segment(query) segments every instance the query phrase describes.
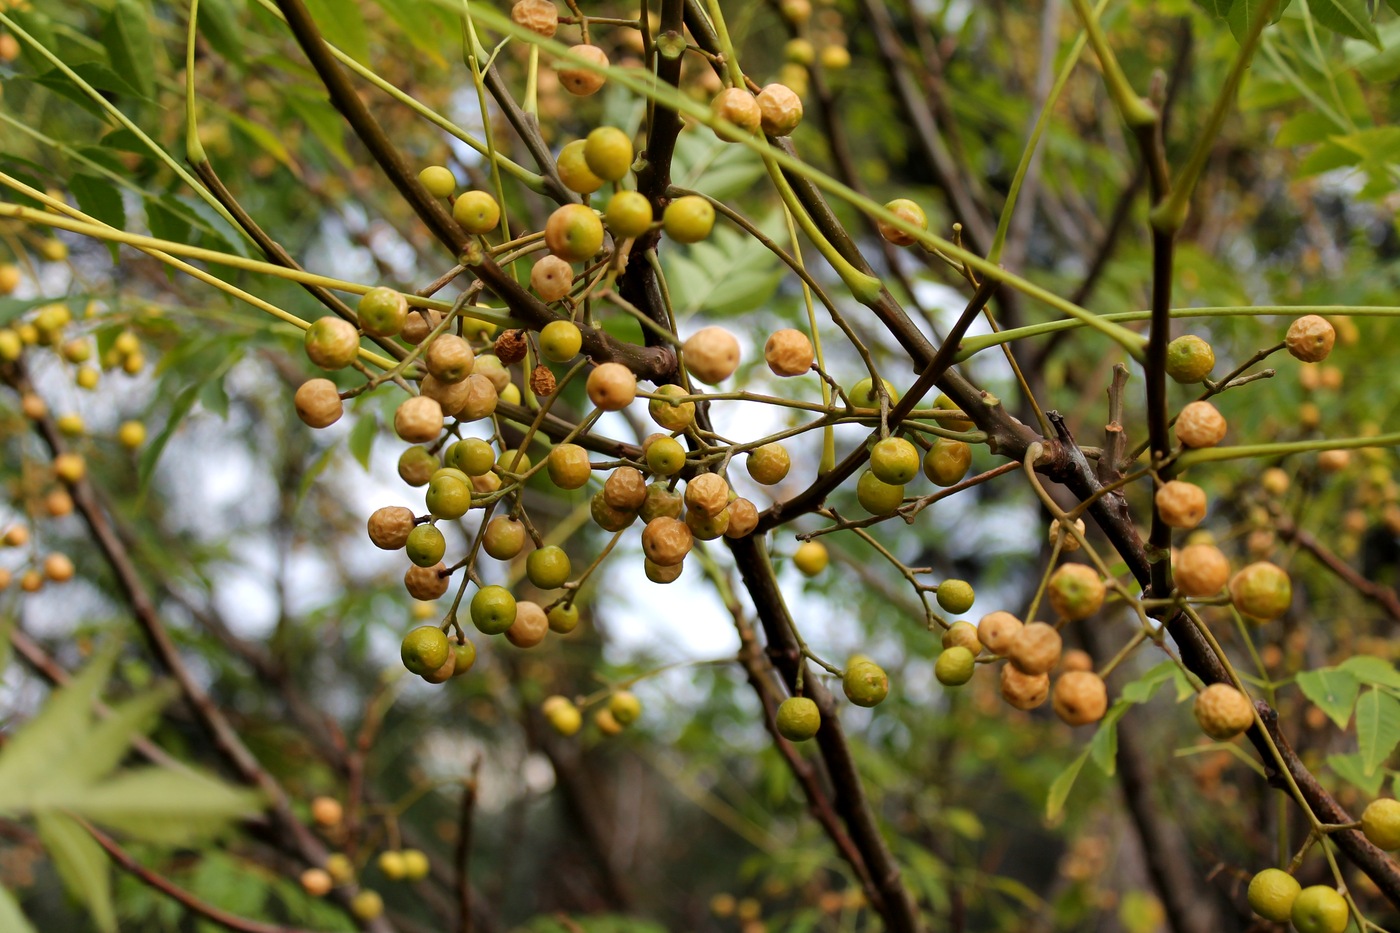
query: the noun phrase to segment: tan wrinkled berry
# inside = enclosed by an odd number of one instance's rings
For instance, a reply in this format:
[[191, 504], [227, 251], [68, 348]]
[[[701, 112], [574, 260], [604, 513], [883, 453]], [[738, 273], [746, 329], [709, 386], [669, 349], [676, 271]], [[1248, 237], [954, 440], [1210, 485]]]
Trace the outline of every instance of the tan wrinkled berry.
[[594, 405], [605, 411], [618, 411], [628, 406], [636, 397], [636, 377], [627, 367], [618, 363], [608, 362], [599, 365], [589, 374], [586, 385], [587, 394]]
[[652, 582], [660, 584], [668, 584], [678, 579], [684, 568], [683, 562], [668, 566], [657, 564], [649, 559], [644, 559], [644, 571], [648, 579]]
[[682, 562], [693, 546], [693, 534], [684, 521], [662, 516], [651, 520], [643, 530], [641, 539], [644, 553], [648, 560], [659, 566], [667, 567], [676, 565]]
[[511, 18], [517, 24], [545, 38], [553, 38], [558, 28], [559, 20], [557, 8], [551, 0], [518, 0], [511, 9]]
[[801, 99], [792, 89], [781, 83], [773, 83], [764, 87], [756, 97], [761, 113], [761, 128], [765, 134], [776, 137], [789, 136], [797, 127], [803, 118], [804, 110]]
[[1103, 680], [1097, 675], [1088, 671], [1070, 671], [1060, 676], [1054, 686], [1051, 706], [1058, 717], [1071, 726], [1085, 725], [1102, 720], [1107, 708], [1107, 691]]
[[1198, 694], [1194, 703], [1193, 711], [1199, 725], [1208, 736], [1221, 741], [1228, 740], [1246, 731], [1253, 723], [1253, 706], [1247, 697], [1233, 686], [1223, 683], [1213, 683]]
[[394, 426], [396, 434], [402, 439], [410, 443], [424, 443], [436, 439], [443, 429], [444, 421], [443, 410], [436, 400], [421, 395], [412, 397], [401, 403], [395, 413]]
[[420, 384], [420, 394], [437, 401], [445, 417], [455, 417], [460, 413], [470, 396], [471, 388], [468, 377], [454, 383], [443, 382], [431, 375], [425, 375]]
[[943, 634], [941, 638], [941, 643], [944, 648], [959, 647], [965, 648], [975, 656], [981, 652], [982, 644], [978, 636], [978, 628], [971, 623], [961, 620], [952, 624]]
[[[555, 69], [560, 82], [568, 92], [578, 96], [590, 96], [599, 90], [605, 82], [605, 76], [580, 66], [566, 64]], [[607, 66], [609, 61], [605, 52], [597, 46], [580, 44], [572, 47], [570, 51], [573, 56], [597, 66]]]
[[1076, 671], [1093, 671], [1093, 658], [1085, 651], [1078, 649], [1072, 649], [1063, 653], [1061, 660], [1061, 669], [1067, 672]]
[[708, 516], [697, 509], [691, 509], [686, 512], [684, 519], [695, 537], [705, 541], [714, 540], [722, 536], [728, 529], [730, 514], [727, 507], [712, 516]]
[[726, 538], [742, 538], [753, 532], [757, 525], [759, 516], [757, 508], [750, 500], [740, 497], [731, 501], [726, 510], [729, 515], [729, 521], [723, 533]]
[[1023, 627], [1023, 622], [1010, 613], [1003, 611], [996, 611], [983, 617], [976, 626], [979, 642], [992, 652], [999, 655], [1005, 654], [1012, 642]]
[[72, 561], [67, 555], [60, 553], [54, 553], [47, 556], [43, 563], [43, 573], [46, 578], [56, 583], [62, 583], [71, 579], [75, 573], [75, 567]]
[[[1067, 527], [1063, 527], [1061, 520], [1057, 519], [1050, 523], [1048, 539], [1052, 545], [1059, 539], [1062, 553], [1071, 553], [1077, 551], [1081, 546], [1078, 539]], [[1086, 527], [1083, 519], [1076, 519], [1072, 524], [1080, 535], [1084, 534]]]
[[506, 638], [515, 646], [521, 648], [531, 648], [541, 643], [549, 630], [548, 617], [542, 607], [532, 601], [517, 601], [515, 620], [505, 633]]
[[424, 356], [424, 363], [430, 374], [439, 382], [453, 384], [462, 382], [470, 375], [474, 364], [475, 355], [467, 341], [454, 334], [441, 334], [430, 343]]
[[415, 516], [410, 509], [398, 506], [387, 506], [376, 510], [370, 516], [367, 524], [369, 537], [377, 547], [387, 550], [398, 550], [405, 546], [409, 534], [415, 526]]
[[297, 415], [304, 423], [313, 428], [325, 428], [339, 420], [343, 413], [343, 404], [335, 384], [328, 379], [316, 378], [303, 383], [295, 393], [294, 404]]
[[1106, 586], [1096, 570], [1084, 564], [1064, 564], [1052, 574], [1048, 583], [1047, 593], [1051, 606], [1060, 617], [1070, 621], [1086, 619], [1096, 613], [1102, 605], [1106, 594]]
[[1049, 693], [1049, 674], [1027, 674], [1010, 664], [1002, 666], [1000, 681], [1000, 694], [1006, 702], [1017, 709], [1028, 710], [1038, 707], [1044, 703]]
[[475, 372], [461, 384], [466, 386], [465, 397], [457, 414], [463, 421], [472, 421], [487, 417], [495, 411], [500, 399], [498, 391], [490, 378]]
[[313, 364], [324, 370], [336, 370], [348, 366], [357, 356], [359, 349], [359, 335], [354, 325], [336, 316], [327, 315], [313, 322], [306, 332], [304, 344], [307, 355]]
[[1218, 594], [1231, 577], [1229, 560], [1219, 548], [1210, 544], [1191, 544], [1181, 550], [1173, 565], [1174, 581], [1179, 592], [1186, 597], [1208, 597]]
[[573, 271], [572, 266], [560, 257], [549, 255], [537, 261], [532, 268], [530, 277], [531, 285], [543, 301], [550, 302], [558, 300], [568, 295], [572, 287]]
[[415, 346], [419, 345], [426, 337], [442, 323], [442, 317], [439, 312], [422, 309], [412, 309], [406, 319], [400, 337], [408, 343]]
[[1029, 674], [1046, 674], [1055, 667], [1059, 660], [1062, 649], [1062, 639], [1055, 627], [1043, 622], [1033, 622], [1023, 626], [1011, 641], [1006, 654], [1011, 663], [1023, 672]]
[[446, 593], [449, 585], [449, 578], [445, 575], [446, 565], [440, 561], [431, 567], [412, 566], [405, 572], [404, 583], [408, 593], [416, 599], [427, 601], [436, 600]]
[[1332, 350], [1336, 337], [1336, 332], [1332, 324], [1319, 315], [1305, 315], [1292, 322], [1286, 334], [1286, 345], [1289, 353], [1301, 361], [1313, 363], [1326, 359]]
[[1224, 438], [1227, 428], [1226, 420], [1211, 403], [1204, 401], [1194, 401], [1185, 406], [1178, 417], [1175, 427], [1176, 436], [1185, 446], [1193, 448], [1206, 448], [1215, 446]]
[[733, 334], [723, 328], [711, 326], [703, 328], [692, 335], [684, 343], [682, 349], [686, 369], [694, 377], [704, 383], [715, 385], [728, 378], [737, 369], [740, 359], [740, 346]]
[[774, 374], [781, 377], [790, 377], [802, 375], [810, 371], [815, 358], [814, 347], [805, 333], [792, 328], [784, 328], [773, 333], [765, 343], [764, 354], [767, 365]]
[[1261, 487], [1269, 494], [1275, 496], [1281, 496], [1286, 493], [1291, 483], [1288, 473], [1279, 467], [1269, 467], [1262, 472], [1259, 479]]
[[1232, 604], [1245, 616], [1258, 621], [1269, 621], [1283, 615], [1291, 605], [1292, 597], [1291, 581], [1286, 571], [1269, 562], [1259, 561], [1243, 568], [1230, 579], [1228, 583]]
[[1344, 449], [1334, 449], [1319, 452], [1317, 461], [1319, 468], [1325, 473], [1335, 473], [1344, 470], [1351, 463], [1351, 452]]
[[687, 508], [706, 517], [714, 517], [727, 507], [729, 500], [729, 485], [723, 477], [714, 473], [705, 473], [694, 477], [686, 484], [684, 498]]
[[[762, 110], [754, 95], [744, 88], [732, 87], [721, 91], [711, 102], [711, 109], [715, 116], [737, 126], [742, 131], [749, 134], [757, 133], [762, 121]], [[728, 130], [721, 130], [717, 128], [715, 133], [722, 139], [734, 141], [738, 138]]]
[[647, 485], [642, 473], [633, 467], [624, 466], [616, 469], [610, 474], [604, 484], [603, 495], [607, 504], [613, 508], [626, 511], [638, 511], [647, 499]]
[[1162, 519], [1169, 527], [1181, 529], [1194, 528], [1205, 518], [1207, 503], [1205, 492], [1198, 486], [1184, 481], [1172, 480], [1160, 486], [1155, 495], [1155, 502]]

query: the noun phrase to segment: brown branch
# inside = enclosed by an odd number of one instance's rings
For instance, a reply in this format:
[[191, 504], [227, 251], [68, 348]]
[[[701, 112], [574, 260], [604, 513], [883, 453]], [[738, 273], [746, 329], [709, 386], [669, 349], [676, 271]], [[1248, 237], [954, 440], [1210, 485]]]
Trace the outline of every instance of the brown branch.
[[1294, 543], [1314, 557], [1321, 564], [1364, 597], [1378, 604], [1392, 619], [1400, 621], [1400, 597], [1393, 588], [1368, 580], [1308, 532], [1300, 528], [1279, 509], [1270, 509], [1274, 524], [1273, 528], [1284, 540]]
[[473, 823], [478, 787], [478, 777], [482, 760], [478, 754], [473, 762], [468, 779], [464, 784], [461, 798], [457, 839], [455, 853], [456, 890], [459, 910], [457, 922], [457, 933], [472, 933], [472, 888], [470, 882], [469, 863]]

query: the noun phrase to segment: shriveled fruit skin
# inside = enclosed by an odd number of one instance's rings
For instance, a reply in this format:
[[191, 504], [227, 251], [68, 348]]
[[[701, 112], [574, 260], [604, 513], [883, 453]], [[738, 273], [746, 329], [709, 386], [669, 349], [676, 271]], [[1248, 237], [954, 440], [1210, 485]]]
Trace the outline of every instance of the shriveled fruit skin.
[[1105, 684], [1101, 678], [1089, 671], [1071, 671], [1061, 675], [1054, 685], [1052, 696], [1052, 709], [1068, 725], [1079, 726], [1102, 720], [1107, 708], [1107, 693]]
[[1222, 741], [1231, 739], [1247, 730], [1253, 723], [1253, 707], [1247, 697], [1234, 687], [1223, 683], [1215, 683], [1208, 686], [1197, 695], [1193, 710], [1199, 725], [1209, 737]]

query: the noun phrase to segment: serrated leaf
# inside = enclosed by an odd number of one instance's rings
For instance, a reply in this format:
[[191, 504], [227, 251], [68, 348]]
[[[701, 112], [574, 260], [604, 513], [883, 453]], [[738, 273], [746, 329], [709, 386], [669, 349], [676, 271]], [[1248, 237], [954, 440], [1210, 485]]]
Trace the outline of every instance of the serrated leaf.
[[1343, 35], [1369, 42], [1378, 49], [1382, 47], [1368, 10], [1366, 0], [1307, 0], [1309, 9], [1315, 21], [1326, 28]]
[[1357, 701], [1356, 712], [1358, 747], [1365, 773], [1369, 776], [1377, 770], [1388, 758], [1400, 740], [1400, 700], [1376, 688], [1371, 688]]
[[1363, 684], [1400, 689], [1400, 673], [1392, 663], [1374, 656], [1358, 655], [1344, 661], [1337, 667], [1348, 672]]
[[234, 820], [254, 814], [260, 809], [259, 796], [251, 791], [237, 789], [193, 772], [176, 772], [154, 767], [127, 770], [86, 790], [81, 800], [71, 807], [75, 813], [148, 842], [183, 844], [218, 833]]
[[372, 412], [365, 412], [356, 421], [347, 440], [347, 447], [356, 460], [367, 472], [370, 468], [370, 459], [374, 441], [379, 432], [379, 425], [377, 416]]
[[1361, 790], [1369, 797], [1376, 797], [1384, 781], [1385, 772], [1378, 770], [1373, 774], [1366, 773], [1359, 754], [1331, 755], [1326, 760], [1328, 765], [1336, 775]]
[[1089, 756], [1089, 751], [1087, 747], [1051, 784], [1047, 795], [1046, 812], [1046, 819], [1053, 822], [1061, 816], [1066, 801], [1078, 776]]
[[110, 869], [105, 851], [80, 824], [70, 817], [60, 813], [36, 813], [36, 826], [47, 853], [65, 887], [74, 898], [85, 904], [94, 923], [103, 933], [116, 933], [117, 923], [111, 896]]
[[80, 748], [74, 747], [62, 765], [62, 779], [66, 782], [81, 784], [97, 780], [118, 766], [136, 737], [148, 734], [158, 720], [160, 712], [178, 693], [178, 687], [172, 683], [167, 683], [137, 695], [117, 705], [89, 731]]
[[18, 904], [7, 889], [0, 885], [0, 929], [14, 933], [37, 933], [21, 911]]
[[130, 80], [143, 97], [153, 98], [155, 89], [155, 47], [149, 32], [148, 11], [140, 0], [116, 0], [102, 26], [100, 38], [114, 70]]
[[1353, 674], [1339, 668], [1321, 668], [1316, 670], [1300, 672], [1295, 679], [1300, 689], [1306, 697], [1335, 723], [1339, 729], [1346, 729], [1361, 686]]

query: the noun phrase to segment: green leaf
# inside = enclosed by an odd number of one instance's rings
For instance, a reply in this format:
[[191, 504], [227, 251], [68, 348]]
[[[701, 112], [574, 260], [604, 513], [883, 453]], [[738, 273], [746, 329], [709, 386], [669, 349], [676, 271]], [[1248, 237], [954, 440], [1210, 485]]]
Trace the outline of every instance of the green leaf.
[[1316, 111], [1308, 110], [1293, 115], [1285, 121], [1275, 138], [1275, 144], [1281, 147], [1288, 147], [1323, 142], [1339, 129], [1329, 117]]
[[186, 387], [179, 393], [171, 407], [170, 415], [160, 433], [151, 441], [143, 452], [138, 465], [139, 486], [143, 496], [148, 486], [156, 466], [170, 438], [184, 421], [205, 384], [210, 381], [222, 379], [224, 375], [243, 354], [243, 346], [239, 342], [220, 364], [198, 381]]
[[130, 80], [143, 96], [153, 99], [155, 88], [156, 49], [151, 39], [148, 24], [149, 12], [140, 0], [116, 0], [103, 25], [100, 36], [114, 70]]
[[1339, 729], [1346, 729], [1361, 686], [1353, 674], [1339, 668], [1321, 668], [1316, 670], [1300, 672], [1295, 679], [1303, 694], [1335, 723]]
[[1055, 821], [1061, 816], [1067, 798], [1078, 776], [1089, 756], [1089, 749], [1086, 748], [1051, 784], [1047, 795], [1046, 812], [1046, 818], [1050, 821]]
[[1361, 160], [1360, 156], [1335, 142], [1329, 141], [1314, 149], [1300, 164], [1296, 173], [1299, 178], [1321, 174], [1339, 168], [1358, 165]]
[[252, 815], [260, 809], [259, 796], [254, 792], [235, 788], [193, 772], [177, 772], [155, 767], [128, 770], [87, 789], [80, 800], [70, 807], [74, 812], [147, 842], [183, 844], [218, 833], [234, 820]]
[[1370, 688], [1357, 702], [1356, 711], [1358, 746], [1365, 772], [1368, 776], [1376, 771], [1400, 742], [1400, 700], [1376, 688]]
[[1177, 671], [1176, 663], [1170, 661], [1165, 661], [1146, 671], [1132, 682], [1124, 686], [1121, 692], [1121, 699], [1130, 703], [1139, 704], [1148, 702], [1160, 687], [1163, 684], [1172, 679]]
[[1392, 663], [1374, 656], [1358, 655], [1344, 661], [1337, 667], [1348, 672], [1363, 684], [1400, 689], [1400, 673]]
[[378, 417], [370, 411], [361, 415], [356, 421], [347, 441], [347, 447], [356, 460], [367, 472], [370, 468], [370, 459], [373, 443], [379, 432]]
[[[100, 221], [120, 230], [125, 228], [126, 222], [125, 210], [121, 193], [115, 186], [105, 179], [90, 174], [77, 174], [70, 179], [68, 186], [76, 198], [80, 208]], [[118, 262], [119, 250], [117, 243], [107, 243], [114, 263]]]
[[88, 733], [81, 748], [74, 748], [63, 764], [63, 781], [80, 784], [95, 781], [116, 768], [130, 748], [134, 738], [148, 734], [158, 721], [160, 712], [178, 693], [178, 687], [172, 683], [167, 683], [137, 695], [112, 708], [109, 715], [99, 721]]
[[1121, 697], [1100, 722], [1093, 738], [1089, 744], [1088, 749], [1096, 765], [1107, 775], [1112, 776], [1116, 770], [1117, 739], [1116, 725], [1135, 702]]
[[1373, 774], [1367, 773], [1358, 754], [1332, 755], [1325, 760], [1331, 770], [1341, 778], [1364, 792], [1367, 797], [1376, 797], [1385, 779], [1385, 772], [1378, 770]]
[[1195, 0], [1196, 5], [1209, 14], [1217, 18], [1225, 18], [1229, 12], [1234, 0]]
[[369, 59], [368, 31], [358, 4], [349, 0], [306, 0], [306, 6], [325, 38], [344, 52], [361, 63], [367, 63]]
[[1340, 34], [1369, 42], [1378, 49], [1382, 47], [1368, 10], [1366, 0], [1307, 0], [1309, 9], [1316, 23]]
[[1248, 35], [1251, 24], [1258, 18], [1261, 7], [1264, 5], [1263, 0], [1233, 0], [1225, 17], [1232, 33], [1238, 42], [1243, 43]]
[[104, 933], [116, 933], [117, 923], [111, 896], [111, 879], [107, 855], [101, 847], [77, 821], [63, 814], [41, 812], [35, 815], [38, 833], [65, 887], [71, 895], [86, 905], [94, 923]]
[[20, 909], [18, 904], [8, 890], [0, 885], [0, 928], [11, 933], [36, 933], [33, 927], [24, 916]]

